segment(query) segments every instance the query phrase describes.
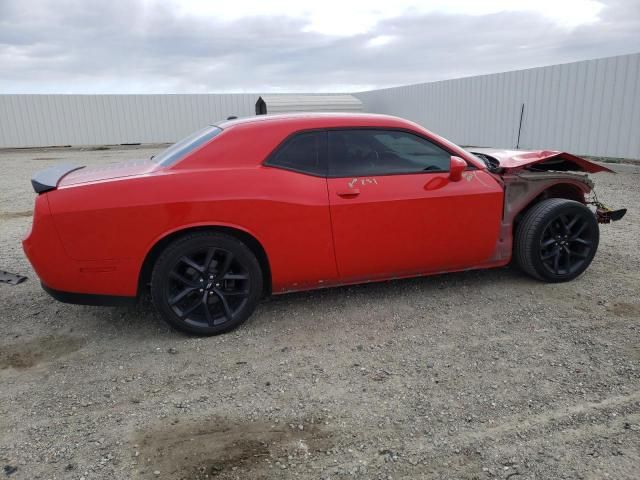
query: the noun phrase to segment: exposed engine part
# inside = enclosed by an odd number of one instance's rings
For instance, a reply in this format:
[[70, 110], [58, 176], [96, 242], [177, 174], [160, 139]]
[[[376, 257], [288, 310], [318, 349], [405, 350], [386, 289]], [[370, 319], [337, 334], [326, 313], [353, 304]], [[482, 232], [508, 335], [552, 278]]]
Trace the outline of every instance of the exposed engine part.
[[604, 208], [596, 208], [596, 215], [599, 223], [606, 224], [612, 222], [610, 221], [615, 221], [619, 220], [625, 216], [627, 209], [612, 210], [606, 207]]
[[587, 204], [594, 205], [596, 208], [596, 216], [599, 223], [603, 224], [607, 224], [613, 221], [617, 221], [623, 218], [627, 211], [626, 208], [614, 210], [608, 207], [601, 202], [600, 202], [594, 189], [591, 193], [591, 198], [586, 201]]

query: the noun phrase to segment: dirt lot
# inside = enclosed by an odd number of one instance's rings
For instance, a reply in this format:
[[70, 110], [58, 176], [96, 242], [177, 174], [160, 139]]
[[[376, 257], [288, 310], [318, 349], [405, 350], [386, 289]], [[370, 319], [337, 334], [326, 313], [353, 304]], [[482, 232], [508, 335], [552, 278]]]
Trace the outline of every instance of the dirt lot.
[[631, 208], [625, 220], [602, 228], [601, 248], [589, 272], [572, 283], [551, 286], [534, 281], [509, 268], [280, 296], [265, 301], [247, 324], [230, 334], [206, 339], [185, 336], [167, 328], [147, 304], [131, 309], [72, 306], [55, 302], [43, 292], [23, 255], [20, 240], [29, 225], [34, 195], [28, 181], [33, 172], [65, 159], [90, 164], [150, 156], [154, 149], [131, 148], [105, 151], [33, 150], [0, 152], [0, 269], [26, 274], [30, 281], [18, 286], [0, 285], [0, 470], [0, 475], [14, 479], [342, 478], [527, 479], [638, 479], [640, 467], [640, 166], [617, 165], [618, 175], [595, 174], [601, 201]]

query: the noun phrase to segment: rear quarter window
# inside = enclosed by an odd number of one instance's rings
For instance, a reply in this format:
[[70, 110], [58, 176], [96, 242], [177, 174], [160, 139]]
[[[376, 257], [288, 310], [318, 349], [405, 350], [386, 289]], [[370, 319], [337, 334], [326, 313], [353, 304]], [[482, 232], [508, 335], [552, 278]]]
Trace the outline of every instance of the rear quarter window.
[[326, 169], [327, 131], [311, 131], [298, 133], [289, 138], [271, 154], [264, 164], [267, 166], [276, 167], [317, 176], [325, 176]]
[[174, 164], [185, 156], [214, 138], [222, 132], [222, 129], [216, 126], [209, 126], [192, 134], [169, 147], [153, 158], [155, 162], [163, 166], [169, 166]]

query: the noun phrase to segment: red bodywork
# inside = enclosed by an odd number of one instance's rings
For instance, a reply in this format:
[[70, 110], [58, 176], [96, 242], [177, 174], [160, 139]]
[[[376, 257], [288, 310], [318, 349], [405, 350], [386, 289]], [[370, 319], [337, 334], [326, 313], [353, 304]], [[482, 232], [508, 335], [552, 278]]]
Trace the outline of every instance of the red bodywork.
[[569, 162], [577, 166], [580, 170], [591, 173], [606, 172], [614, 173], [613, 171], [603, 166], [565, 152], [545, 150], [535, 151], [511, 150], [503, 150], [487, 148], [470, 148], [475, 153], [482, 153], [493, 157], [498, 160], [502, 169], [509, 171], [515, 171], [544, 162]]
[[[208, 227], [222, 228], [245, 239], [251, 236], [254, 248], [262, 248], [268, 267], [268, 280], [273, 293], [443, 272], [504, 265], [511, 260], [511, 227], [515, 212], [506, 213], [504, 175], [490, 172], [478, 157], [411, 122], [393, 117], [373, 115], [319, 114], [258, 117], [221, 123], [222, 133], [168, 168], [148, 160], [76, 170], [62, 177], [54, 189], [37, 196], [33, 227], [23, 243], [26, 254], [43, 282], [48, 288], [68, 292], [133, 297], [139, 294], [145, 262], [160, 242], [188, 229]], [[430, 140], [466, 162], [468, 166], [459, 181], [453, 181], [447, 172], [388, 175], [360, 178], [325, 178], [262, 165], [266, 158], [290, 135], [301, 130], [343, 128], [370, 127], [406, 130]], [[505, 170], [517, 170], [561, 154], [557, 152], [501, 153], [485, 151], [502, 162]], [[594, 163], [572, 156], [564, 157], [589, 171], [605, 170]]]

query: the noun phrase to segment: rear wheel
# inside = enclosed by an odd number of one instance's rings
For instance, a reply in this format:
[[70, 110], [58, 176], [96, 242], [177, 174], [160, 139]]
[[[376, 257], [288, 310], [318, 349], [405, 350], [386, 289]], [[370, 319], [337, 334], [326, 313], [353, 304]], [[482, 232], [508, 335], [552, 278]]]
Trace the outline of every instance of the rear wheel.
[[236, 238], [223, 234], [203, 232], [185, 236], [170, 244], [158, 259], [154, 267], [151, 280], [151, 292], [154, 303], [166, 321], [174, 327], [185, 332], [203, 335], [213, 335], [225, 332], [236, 327], [247, 319], [254, 311], [259, 301], [262, 291], [262, 272], [255, 256], [247, 246]]
[[525, 215], [517, 228], [514, 245], [516, 260], [522, 270], [536, 278], [549, 282], [560, 282], [572, 280], [585, 271], [593, 259], [599, 243], [599, 227], [594, 213], [582, 203], [565, 199], [547, 199], [533, 206]]

